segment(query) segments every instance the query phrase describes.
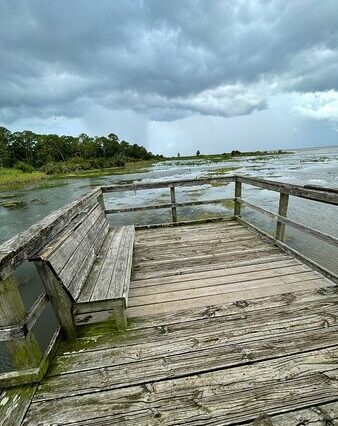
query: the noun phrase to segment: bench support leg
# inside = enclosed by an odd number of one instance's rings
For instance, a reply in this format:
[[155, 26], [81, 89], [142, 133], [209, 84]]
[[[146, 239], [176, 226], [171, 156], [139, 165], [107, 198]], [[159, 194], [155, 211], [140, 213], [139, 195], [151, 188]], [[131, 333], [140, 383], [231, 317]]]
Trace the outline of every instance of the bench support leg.
[[114, 307], [114, 317], [116, 324], [117, 329], [121, 331], [126, 330], [127, 328], [127, 322], [126, 309], [123, 302], [122, 301], [121, 305]]
[[71, 299], [53, 273], [46, 264], [45, 262], [39, 261], [34, 262], [50, 300], [64, 335], [67, 340], [76, 340], [76, 328], [72, 311], [72, 303]]

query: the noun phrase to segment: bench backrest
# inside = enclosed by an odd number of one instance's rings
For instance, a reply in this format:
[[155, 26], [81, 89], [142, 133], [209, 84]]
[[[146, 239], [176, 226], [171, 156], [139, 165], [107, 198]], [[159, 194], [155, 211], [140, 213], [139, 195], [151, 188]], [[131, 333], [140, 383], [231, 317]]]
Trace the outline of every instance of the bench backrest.
[[85, 281], [92, 266], [100, 250], [109, 229], [109, 225], [101, 203], [97, 202], [89, 208], [63, 229], [63, 231], [30, 260], [39, 260], [45, 262], [65, 288], [75, 302], [78, 298]]

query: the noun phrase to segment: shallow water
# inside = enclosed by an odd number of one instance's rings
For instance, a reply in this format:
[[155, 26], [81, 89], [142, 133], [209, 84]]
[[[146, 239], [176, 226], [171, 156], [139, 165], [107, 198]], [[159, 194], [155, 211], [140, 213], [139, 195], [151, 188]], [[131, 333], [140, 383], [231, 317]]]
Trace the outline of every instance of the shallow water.
[[[118, 183], [130, 183], [136, 181], [149, 182], [156, 180], [186, 179], [236, 173], [296, 184], [312, 184], [338, 188], [338, 147], [331, 147], [308, 150], [299, 150], [292, 154], [269, 157], [243, 157], [235, 160], [215, 163], [203, 159], [190, 161], [185, 160], [167, 161], [154, 164], [148, 171], [140, 173], [90, 178], [55, 180], [17, 190], [0, 192], [0, 240], [0, 244], [57, 209], [86, 193], [94, 186]], [[338, 207], [290, 197], [288, 216], [300, 222], [338, 237]], [[301, 252], [334, 272], [338, 274], [337, 250], [332, 246], [286, 226], [286, 242]], [[105, 194], [106, 208], [126, 207], [169, 202], [169, 189]], [[215, 186], [205, 185], [200, 187], [178, 188], [176, 193], [177, 201], [202, 200], [234, 196], [234, 184], [223, 186]], [[33, 303], [42, 290], [40, 280], [31, 264], [24, 264], [17, 272], [23, 299], [27, 308]], [[154, 211], [111, 215], [109, 219], [112, 224], [141, 223], [156, 223], [171, 220], [170, 210], [156, 210]], [[276, 212], [278, 203], [278, 193], [244, 185], [243, 198]], [[232, 212], [229, 205], [209, 205], [178, 209], [178, 218], [182, 220], [221, 214]], [[37, 324], [34, 330], [42, 346], [45, 348], [56, 325], [56, 321], [52, 311], [48, 309]], [[260, 214], [244, 208], [241, 215], [269, 232], [273, 232], [276, 224]], [[0, 344], [0, 370], [10, 370], [11, 366], [6, 353], [5, 344]], [[1, 205], [5, 201], [19, 201], [19, 208], [7, 208]], [[231, 167], [235, 170], [225, 170]]]

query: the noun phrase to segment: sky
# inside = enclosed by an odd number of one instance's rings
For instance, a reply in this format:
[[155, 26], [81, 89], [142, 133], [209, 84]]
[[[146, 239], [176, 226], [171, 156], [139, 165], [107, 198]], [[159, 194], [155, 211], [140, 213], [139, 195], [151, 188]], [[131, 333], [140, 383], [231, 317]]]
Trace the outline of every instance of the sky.
[[202, 154], [225, 152], [235, 149], [249, 150], [338, 145], [338, 0], [89, 0], [0, 0], [0, 124], [13, 131], [30, 130], [41, 133], [105, 135], [112, 132], [129, 142], [143, 145], [152, 152], [167, 155], [188, 155], [200, 150]]

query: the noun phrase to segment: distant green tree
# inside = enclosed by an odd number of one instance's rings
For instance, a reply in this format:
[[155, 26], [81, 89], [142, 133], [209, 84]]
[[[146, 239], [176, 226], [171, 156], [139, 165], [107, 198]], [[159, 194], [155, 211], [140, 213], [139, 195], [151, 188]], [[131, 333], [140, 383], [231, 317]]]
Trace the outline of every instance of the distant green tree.
[[200, 156], [200, 152], [201, 151], [197, 150], [196, 155], [198, 158]]
[[0, 167], [18, 165], [23, 168], [22, 162], [27, 165], [37, 168], [43, 168], [51, 173], [60, 173], [64, 171], [69, 167], [75, 170], [82, 169], [118, 166], [123, 166], [126, 161], [147, 160], [155, 157], [152, 153], [146, 150], [143, 146], [136, 144], [131, 144], [126, 141], [120, 141], [117, 135], [110, 133], [107, 137], [103, 136], [99, 137], [92, 137], [82, 132], [78, 137], [64, 135], [50, 134], [36, 134], [30, 131], [16, 132], [12, 133], [4, 127], [0, 127]]
[[5, 128], [4, 127], [0, 127], [0, 167], [4, 167], [8, 164], [10, 156], [8, 147], [11, 134], [11, 132]]
[[180, 153], [178, 153], [177, 156], [177, 158], [180, 158]]

